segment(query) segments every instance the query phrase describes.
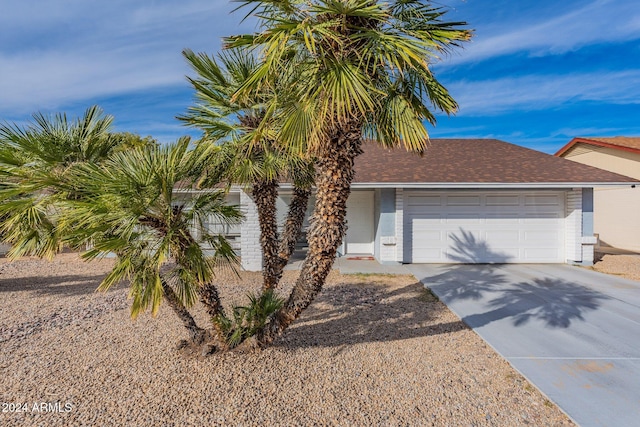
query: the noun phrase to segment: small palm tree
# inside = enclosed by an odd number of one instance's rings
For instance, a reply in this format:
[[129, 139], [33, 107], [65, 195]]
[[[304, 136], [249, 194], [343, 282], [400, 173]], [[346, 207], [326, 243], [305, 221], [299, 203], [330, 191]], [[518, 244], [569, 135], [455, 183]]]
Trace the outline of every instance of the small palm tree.
[[[354, 173], [354, 160], [362, 151], [362, 139], [367, 136], [387, 147], [403, 146], [408, 150], [424, 152], [428, 135], [423, 122], [436, 123], [430, 107], [448, 114], [456, 111], [458, 105], [430, 71], [430, 64], [472, 36], [465, 23], [443, 21], [446, 11], [423, 0], [241, 0], [242, 5], [251, 7], [261, 25], [261, 32], [227, 38], [228, 48], [250, 47], [259, 49], [261, 63], [232, 99], [241, 102], [271, 84], [270, 75], [297, 72], [294, 101], [283, 106], [280, 99], [274, 98], [279, 114], [277, 141], [297, 153], [307, 152], [316, 158], [316, 202], [308, 235], [309, 249], [299, 277], [287, 302], [256, 335], [258, 344], [266, 345], [291, 324], [312, 301], [321, 289], [332, 266], [345, 232], [346, 203]], [[276, 108], [267, 102], [265, 109], [270, 112]]]
[[[182, 138], [176, 144], [161, 146], [148, 146], [116, 153], [100, 164], [81, 163], [69, 171], [64, 187], [78, 196], [66, 201], [60, 221], [68, 232], [64, 240], [73, 246], [89, 241], [93, 247], [82, 255], [87, 261], [111, 252], [117, 255], [114, 268], [101, 283], [100, 289], [105, 290], [125, 279], [131, 281], [132, 317], [149, 308], [155, 314], [164, 298], [179, 316], [188, 330], [193, 341], [200, 342], [205, 338], [204, 330], [197, 325], [187, 309], [199, 299], [204, 303], [212, 319], [223, 312], [216, 287], [212, 282], [215, 266], [222, 264], [232, 265], [235, 260], [234, 252], [223, 236], [209, 234], [204, 223], [213, 216], [218, 223], [238, 223], [242, 217], [236, 207], [225, 205], [223, 190], [196, 194], [183, 200], [176, 197], [176, 190], [181, 186], [191, 186], [195, 179], [194, 172], [201, 169], [203, 160], [209, 158], [204, 148], [189, 149], [189, 138]], [[200, 230], [200, 241], [196, 240], [192, 231], [194, 226]], [[206, 243], [212, 248], [210, 254], [200, 245]]]
[[[272, 77], [270, 87], [241, 100], [233, 99], [234, 94], [258, 68], [255, 56], [245, 49], [226, 50], [216, 58], [202, 53], [196, 54], [189, 50], [182, 51], [184, 56], [198, 77], [189, 79], [195, 90], [197, 101], [181, 119], [188, 125], [204, 131], [203, 141], [214, 143], [220, 147], [209, 166], [216, 173], [212, 178], [215, 183], [223, 178], [233, 183], [244, 183], [250, 185], [252, 196], [256, 204], [259, 218], [263, 259], [263, 287], [265, 291], [276, 287], [282, 275], [283, 270], [294, 250], [304, 219], [313, 179], [313, 168], [311, 162], [280, 149], [273, 141], [273, 130], [269, 129], [266, 117], [274, 115], [273, 111], [268, 115], [264, 104], [275, 95], [276, 89], [286, 87], [283, 83]], [[280, 179], [289, 177], [293, 184], [293, 194], [282, 235], [279, 235], [276, 212], [276, 203]], [[284, 96], [281, 89], [279, 96]]]
[[100, 163], [121, 147], [122, 138], [110, 132], [113, 118], [103, 114], [99, 107], [94, 106], [87, 109], [83, 117], [73, 121], [68, 120], [66, 114], [58, 114], [52, 117], [38, 113], [33, 116], [34, 121], [25, 127], [9, 124], [0, 124], [0, 234], [5, 242], [12, 244], [9, 257], [32, 255], [50, 258], [61, 249], [61, 230], [56, 220], [60, 203], [75, 195], [60, 190], [59, 185], [71, 167], [80, 163]]

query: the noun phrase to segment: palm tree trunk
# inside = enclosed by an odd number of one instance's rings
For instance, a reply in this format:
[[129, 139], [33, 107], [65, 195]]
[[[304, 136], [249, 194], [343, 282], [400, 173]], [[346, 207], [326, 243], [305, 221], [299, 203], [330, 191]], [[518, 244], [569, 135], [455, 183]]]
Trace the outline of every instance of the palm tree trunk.
[[281, 275], [277, 273], [279, 261], [278, 256], [278, 232], [276, 210], [276, 201], [278, 193], [278, 182], [275, 180], [264, 180], [254, 183], [252, 190], [252, 194], [257, 207], [260, 230], [260, 239], [262, 251], [263, 277], [263, 290], [273, 289], [277, 284]]
[[361, 125], [355, 120], [342, 126], [330, 140], [328, 146], [317, 156], [316, 165], [317, 170], [316, 181], [317, 192], [314, 213], [310, 221], [311, 225], [308, 235], [309, 250], [298, 279], [286, 303], [255, 336], [255, 344], [261, 347], [268, 345], [290, 325], [311, 303], [322, 288], [335, 260], [337, 249], [341, 243], [345, 232], [346, 203], [350, 192], [350, 186], [354, 176], [354, 160], [362, 152]]
[[[225, 336], [219, 325], [214, 319], [220, 314], [224, 315], [223, 307], [216, 286], [212, 282], [208, 282], [201, 286], [199, 293], [200, 300], [212, 321], [214, 334], [214, 338], [218, 340], [218, 345], [222, 347], [226, 347], [226, 343]], [[181, 247], [186, 248], [194, 244], [195, 241], [189, 232], [185, 230], [181, 237]], [[182, 251], [174, 262], [187, 267], [188, 263], [184, 256], [184, 251]], [[206, 337], [204, 329], [202, 337], [199, 343], [202, 343]], [[178, 304], [184, 308], [174, 293], [173, 296]], [[164, 268], [168, 269], [171, 264], [167, 263]], [[167, 287], [173, 294], [173, 290], [168, 286]]]
[[282, 271], [288, 262], [295, 249], [295, 246], [303, 224], [311, 191], [310, 189], [294, 187], [294, 192], [289, 207], [286, 221], [279, 245], [278, 256], [279, 280], [282, 275]]
[[219, 345], [226, 348], [226, 341], [224, 332], [221, 329], [218, 323], [214, 319], [219, 315], [224, 315], [223, 307], [217, 289], [213, 283], [207, 283], [200, 289], [200, 300], [211, 319], [214, 333]]
[[166, 282], [162, 277], [161, 281], [163, 289], [164, 298], [168, 304], [179, 318], [187, 330], [188, 330], [191, 341], [197, 344], [201, 344], [204, 340], [206, 331], [197, 325], [194, 319], [186, 308], [181, 302], [171, 287]]

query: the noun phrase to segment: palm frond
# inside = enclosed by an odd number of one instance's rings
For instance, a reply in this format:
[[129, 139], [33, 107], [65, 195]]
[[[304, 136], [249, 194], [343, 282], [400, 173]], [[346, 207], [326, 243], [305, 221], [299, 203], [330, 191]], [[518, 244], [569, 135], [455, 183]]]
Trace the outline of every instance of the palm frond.
[[364, 0], [314, 0], [293, 5], [296, 13], [285, 13], [262, 2], [247, 2], [260, 10], [261, 32], [227, 40], [229, 46], [238, 46], [250, 43], [260, 51], [262, 63], [233, 96], [239, 100], [268, 83], [270, 76], [286, 74], [283, 70], [295, 69], [301, 81], [296, 92], [290, 91], [290, 98], [297, 108], [283, 106], [277, 139], [285, 147], [309, 148], [321, 143], [323, 134], [329, 133], [320, 126], [330, 127], [358, 117], [367, 133], [381, 136], [385, 145], [404, 145], [411, 150], [423, 147], [427, 134], [425, 122], [435, 123], [434, 111], [442, 111], [448, 114], [456, 113], [457, 105], [446, 89], [434, 78], [429, 66], [472, 37], [464, 22], [449, 22], [445, 20], [447, 9], [420, 0], [399, 0], [387, 2]]
[[[196, 223], [203, 225], [203, 217], [211, 216], [232, 224], [240, 220], [241, 215], [237, 208], [226, 205], [222, 190], [199, 194], [186, 198], [179, 198], [176, 189], [178, 184], [197, 180], [195, 170], [202, 170], [204, 162], [219, 151], [205, 146], [192, 148], [188, 138], [182, 138], [175, 143], [162, 146], [150, 145], [117, 152], [102, 164], [80, 164], [70, 169], [68, 176], [69, 184], [79, 196], [76, 200], [68, 201], [63, 224], [73, 224], [73, 232], [67, 236], [67, 241], [76, 245], [85, 242], [93, 246], [83, 256], [90, 260], [113, 252], [117, 255], [118, 263], [103, 285], [103, 289], [125, 278], [131, 280], [132, 316], [148, 309], [156, 313], [162, 296], [162, 281], [164, 276], [182, 304], [188, 307], [196, 301], [199, 287], [211, 280], [215, 263], [209, 260], [194, 236]], [[235, 259], [235, 253], [225, 253], [225, 261]]]

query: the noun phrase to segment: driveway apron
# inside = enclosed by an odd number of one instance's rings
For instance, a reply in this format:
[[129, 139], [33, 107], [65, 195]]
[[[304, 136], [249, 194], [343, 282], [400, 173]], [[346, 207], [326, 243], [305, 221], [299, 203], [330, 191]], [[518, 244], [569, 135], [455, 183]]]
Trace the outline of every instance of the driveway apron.
[[640, 426], [640, 283], [567, 265], [512, 264], [508, 265], [450, 265], [415, 264], [405, 266], [469, 326], [506, 359], [521, 373], [581, 426]]

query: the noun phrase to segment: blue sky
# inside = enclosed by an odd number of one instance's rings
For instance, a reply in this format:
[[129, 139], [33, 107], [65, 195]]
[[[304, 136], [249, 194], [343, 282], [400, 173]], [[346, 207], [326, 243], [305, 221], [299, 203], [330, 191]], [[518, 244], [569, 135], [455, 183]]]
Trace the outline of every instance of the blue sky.
[[[445, 0], [436, 3], [450, 7], [449, 19], [467, 21], [476, 32], [473, 41], [434, 67], [435, 74], [450, 90], [461, 106], [459, 113], [452, 117], [440, 117], [437, 127], [428, 129], [432, 137], [491, 137], [552, 153], [576, 136], [639, 136], [640, 131], [640, 5], [637, 0], [517, 0]], [[170, 141], [189, 132], [174, 119], [191, 103], [192, 92], [184, 77], [190, 71], [180, 55], [183, 48], [214, 53], [220, 48], [222, 36], [255, 30], [251, 21], [241, 23], [242, 13], [230, 14], [235, 5], [225, 0], [110, 0], [0, 0], [0, 121], [25, 123], [33, 112], [66, 112], [71, 116], [78, 116], [90, 105], [97, 104], [114, 117], [117, 130], [151, 135], [162, 141]]]

